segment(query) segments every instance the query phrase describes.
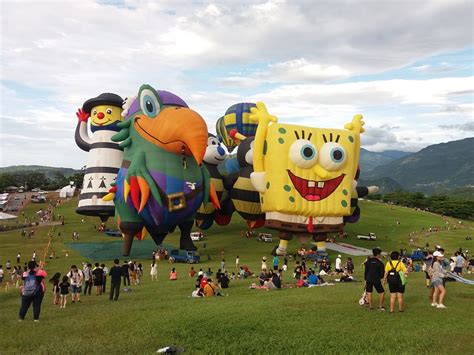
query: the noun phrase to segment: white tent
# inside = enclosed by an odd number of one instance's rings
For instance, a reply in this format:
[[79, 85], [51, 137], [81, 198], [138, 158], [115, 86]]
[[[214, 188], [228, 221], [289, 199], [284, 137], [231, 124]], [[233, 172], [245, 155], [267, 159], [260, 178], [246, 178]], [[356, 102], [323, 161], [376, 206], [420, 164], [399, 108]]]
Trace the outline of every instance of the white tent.
[[2, 212], [0, 212], [0, 220], [8, 220], [17, 218], [17, 216], [9, 214]]
[[62, 188], [59, 193], [59, 197], [62, 198], [69, 198], [74, 196], [75, 190], [76, 189], [75, 186], [74, 186], [69, 185]]

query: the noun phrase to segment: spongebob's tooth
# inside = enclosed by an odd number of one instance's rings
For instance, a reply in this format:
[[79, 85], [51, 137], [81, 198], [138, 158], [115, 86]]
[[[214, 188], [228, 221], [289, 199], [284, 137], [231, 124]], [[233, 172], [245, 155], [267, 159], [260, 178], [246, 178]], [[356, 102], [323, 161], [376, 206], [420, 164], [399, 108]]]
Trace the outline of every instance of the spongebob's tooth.
[[311, 188], [316, 186], [316, 182], [314, 181], [308, 181], [307, 186]]
[[318, 182], [318, 188], [323, 188], [324, 186], [324, 182]]

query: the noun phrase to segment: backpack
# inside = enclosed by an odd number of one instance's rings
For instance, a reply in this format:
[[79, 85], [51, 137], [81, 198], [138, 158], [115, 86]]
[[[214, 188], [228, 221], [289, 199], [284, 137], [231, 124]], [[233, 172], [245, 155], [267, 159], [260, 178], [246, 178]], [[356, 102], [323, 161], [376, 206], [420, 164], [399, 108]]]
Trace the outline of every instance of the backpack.
[[30, 271], [25, 279], [23, 289], [23, 296], [34, 296], [39, 290], [39, 284], [36, 277], [36, 274]]
[[400, 260], [394, 267], [391, 260], [390, 262], [391, 267], [392, 265], [392, 269], [388, 272], [387, 277], [387, 279], [388, 283], [393, 284], [399, 284], [401, 281], [399, 273], [396, 270], [400, 262]]

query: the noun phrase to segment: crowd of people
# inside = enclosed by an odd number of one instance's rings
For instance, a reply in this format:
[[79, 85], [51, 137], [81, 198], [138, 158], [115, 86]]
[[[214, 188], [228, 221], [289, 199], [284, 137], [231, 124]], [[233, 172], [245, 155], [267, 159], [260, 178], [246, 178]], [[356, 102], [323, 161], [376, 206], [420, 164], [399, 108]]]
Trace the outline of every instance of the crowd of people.
[[[402, 252], [396, 251], [391, 252], [387, 261], [383, 261], [384, 257], [380, 248], [373, 248], [372, 256], [367, 258], [363, 265], [364, 269], [365, 291], [362, 304], [374, 310], [373, 289], [379, 294], [378, 310], [385, 311], [385, 287], [389, 289], [389, 312], [393, 313], [397, 307], [399, 313], [405, 311], [404, 298], [408, 276], [411, 272], [424, 271], [431, 302], [431, 306], [441, 309], [445, 308], [446, 290], [446, 282], [451, 280], [449, 272], [461, 276], [465, 272], [474, 272], [474, 257], [469, 260], [460, 248], [451, 258], [445, 258], [443, 249], [437, 245], [435, 252], [427, 252], [422, 264], [416, 264]], [[349, 256], [344, 262], [341, 255], [336, 255], [334, 271], [328, 257], [314, 261], [313, 267], [308, 267], [305, 257], [295, 261], [292, 276], [294, 282], [283, 283], [283, 277], [288, 268], [289, 257], [274, 256], [269, 260], [263, 256], [260, 263], [261, 269], [260, 273], [254, 274], [247, 265], [240, 265], [240, 257], [236, 255], [234, 272], [225, 270], [226, 263], [223, 257], [215, 276], [211, 268], [195, 270], [194, 265], [189, 268], [188, 276], [196, 281], [191, 297], [203, 297], [224, 296], [224, 290], [229, 287], [232, 280], [256, 279], [248, 288], [266, 290], [276, 290], [287, 287], [301, 288], [328, 285], [322, 276], [335, 277], [334, 281], [347, 282], [354, 281], [354, 262]], [[106, 286], [110, 283], [109, 299], [117, 301], [120, 294], [121, 286], [140, 285], [144, 272], [142, 264], [135, 261], [123, 261], [122, 265], [117, 258], [110, 269], [104, 264], [84, 262], [80, 268], [74, 265], [63, 275], [57, 271], [51, 279], [53, 304], [65, 309], [68, 303], [81, 303], [81, 296], [102, 295], [106, 293]], [[43, 268], [37, 261], [36, 251], [33, 251], [30, 261], [21, 264], [22, 254], [16, 253], [16, 266], [9, 260], [5, 263], [6, 273], [0, 264], [0, 284], [21, 288], [22, 298], [19, 314], [19, 320], [23, 320], [30, 306], [33, 305], [33, 319], [38, 322], [41, 309], [41, 304], [46, 290], [45, 281], [47, 274]], [[159, 250], [153, 253], [150, 268], [150, 281], [158, 281], [158, 272]], [[173, 267], [169, 274], [169, 281], [178, 281], [178, 271]], [[284, 265], [279, 265], [282, 258]]]

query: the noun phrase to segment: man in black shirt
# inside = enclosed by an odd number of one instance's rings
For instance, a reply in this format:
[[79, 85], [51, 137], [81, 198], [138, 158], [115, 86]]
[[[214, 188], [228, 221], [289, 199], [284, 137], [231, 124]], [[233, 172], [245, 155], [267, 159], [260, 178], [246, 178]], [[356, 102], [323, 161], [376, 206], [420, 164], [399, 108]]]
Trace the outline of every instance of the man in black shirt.
[[372, 297], [373, 287], [380, 295], [380, 303], [379, 310], [385, 311], [384, 302], [384, 289], [381, 282], [384, 276], [384, 265], [381, 259], [381, 248], [374, 248], [372, 252], [373, 252], [373, 257], [368, 258], [368, 259], [365, 263], [365, 275], [366, 287], [367, 297], [370, 309], [373, 309], [372, 304]]
[[119, 264], [119, 260], [115, 258], [114, 262], [114, 266], [110, 269], [109, 273], [111, 280], [110, 295], [109, 299], [112, 300], [113, 298], [116, 302], [118, 299], [120, 290], [122, 273], [122, 269]]
[[127, 286], [127, 282], [128, 282], [128, 286], [130, 286], [129, 268], [127, 261], [124, 261], [123, 265], [122, 266], [122, 273], [124, 281], [124, 286]]

